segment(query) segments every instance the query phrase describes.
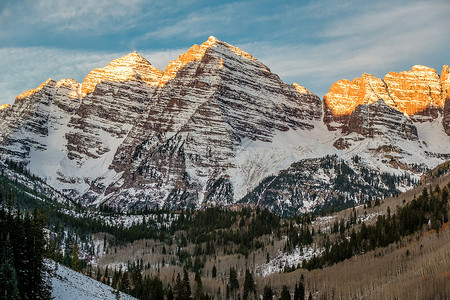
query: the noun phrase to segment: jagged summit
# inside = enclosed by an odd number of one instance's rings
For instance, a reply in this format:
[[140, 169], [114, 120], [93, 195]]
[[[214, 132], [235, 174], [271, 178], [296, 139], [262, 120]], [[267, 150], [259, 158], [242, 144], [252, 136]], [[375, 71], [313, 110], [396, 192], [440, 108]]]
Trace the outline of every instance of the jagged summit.
[[302, 86], [294, 82], [292, 85], [296, 90], [298, 92], [301, 94], [312, 94], [309, 90]]
[[105, 81], [118, 82], [122, 82], [130, 80], [132, 81], [141, 80], [147, 84], [153, 86], [157, 85], [163, 73], [161, 70], [151, 65], [149, 61], [136, 52], [133, 52], [110, 62], [106, 67], [92, 70], [86, 77], [82, 83], [81, 92], [83, 97], [92, 92], [93, 92], [97, 84]]
[[18, 95], [15, 99], [15, 101], [19, 101], [25, 98], [29, 97], [38, 92], [45, 86], [49, 84], [56, 83], [56, 82], [54, 79], [50, 78], [48, 78], [45, 82], [41, 83], [37, 88], [28, 90]]
[[[435, 69], [419, 65], [415, 65], [408, 71], [404, 71], [399, 73], [393, 72], [388, 73], [383, 79], [376, 78], [372, 75], [364, 73], [360, 78], [356, 78], [351, 81], [344, 79], [333, 84], [324, 98], [325, 104], [333, 116], [338, 117], [347, 116], [351, 114], [358, 105], [364, 104], [368, 105], [380, 99], [393, 108], [414, 118], [422, 118], [432, 114], [436, 115], [435, 110], [443, 108], [445, 101], [447, 97], [445, 93], [446, 80], [445, 65], [440, 79]], [[418, 114], [422, 117], [413, 117]]]
[[2, 110], [10, 108], [12, 106], [9, 104], [2, 104], [4, 105], [0, 105], [0, 111], [2, 111]]
[[206, 41], [200, 45], [194, 44], [189, 50], [182, 54], [175, 60], [169, 62], [159, 83], [159, 86], [164, 86], [169, 81], [174, 78], [179, 70], [189, 63], [193, 61], [200, 61], [204, 56], [207, 50], [211, 49], [213, 51], [221, 52], [224, 56], [226, 52], [231, 52], [244, 58], [252, 60], [256, 60], [253, 56], [240, 49], [220, 40], [213, 36], [210, 36], [207, 41]]

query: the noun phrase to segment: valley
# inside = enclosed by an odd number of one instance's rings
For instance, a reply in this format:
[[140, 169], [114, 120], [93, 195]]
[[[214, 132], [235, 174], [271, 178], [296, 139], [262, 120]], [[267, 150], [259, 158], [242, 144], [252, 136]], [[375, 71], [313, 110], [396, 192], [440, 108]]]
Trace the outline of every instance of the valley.
[[[269, 286], [278, 298], [285, 285], [293, 295], [294, 289], [301, 281], [307, 295], [312, 292], [313, 298], [353, 297], [374, 297], [382, 299], [411, 297], [418, 294], [425, 298], [448, 295], [448, 268], [450, 264], [447, 248], [449, 237], [448, 190], [450, 186], [449, 164], [445, 163], [424, 175], [420, 184], [404, 193], [383, 199], [378, 198], [360, 205], [335, 212], [331, 210], [282, 218], [257, 206], [237, 205], [226, 209], [218, 208], [206, 208], [198, 210], [158, 211], [146, 211], [125, 214], [102, 208], [103, 212], [91, 212], [81, 207], [68, 206], [64, 209], [58, 208], [48, 215], [49, 228], [51, 233], [48, 247], [50, 258], [65, 264], [71, 265], [74, 242], [79, 245], [80, 272], [115, 288], [120, 286], [114, 274], [128, 272], [131, 283], [136, 287], [136, 272], [142, 273], [142, 277], [162, 282], [160, 292], [168, 296], [169, 291], [179, 296], [176, 284], [177, 275], [186, 273], [193, 297], [198, 282], [195, 278], [197, 273], [202, 283], [202, 295], [216, 299], [233, 299], [244, 294], [245, 271], [250, 269], [255, 285], [256, 295], [263, 295], [265, 287]], [[423, 224], [393, 243], [359, 254], [355, 251], [351, 258], [316, 269], [306, 264], [324, 255], [333, 243], [344, 237], [349, 238], [363, 227], [375, 226], [380, 217], [400, 213], [400, 209], [423, 197], [424, 191], [434, 199], [445, 199], [445, 212], [437, 220], [428, 212]], [[6, 180], [5, 176], [2, 180], [2, 189], [10, 194], [15, 190], [20, 207], [45, 206], [48, 213], [53, 211], [48, 205], [65, 205], [32, 191], [24, 193], [26, 186]], [[235, 272], [239, 288], [230, 288], [230, 272]], [[37, 180], [28, 174], [21, 174], [23, 183]], [[125, 292], [140, 298], [139, 290], [131, 289]], [[55, 216], [55, 212], [65, 212], [65, 216]], [[14, 174], [10, 168], [2, 173]], [[77, 220], [85, 222], [83, 227]], [[390, 288], [395, 281], [395, 289]]]

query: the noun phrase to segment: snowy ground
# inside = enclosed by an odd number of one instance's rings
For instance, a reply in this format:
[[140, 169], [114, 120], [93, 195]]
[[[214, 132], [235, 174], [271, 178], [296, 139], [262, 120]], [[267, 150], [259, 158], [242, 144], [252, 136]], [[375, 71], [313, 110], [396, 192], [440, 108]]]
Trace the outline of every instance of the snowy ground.
[[[64, 300], [99, 299], [117, 299], [114, 290], [110, 287], [95, 280], [74, 271], [64, 266], [58, 264], [55, 273], [56, 273], [52, 279], [52, 288], [53, 286], [52, 296], [57, 300], [61, 299]], [[128, 295], [120, 293], [120, 299], [136, 299]], [[54, 267], [54, 262], [52, 262], [50, 266]]]
[[[323, 217], [319, 217], [315, 220], [312, 223], [312, 225], [315, 229], [316, 230], [320, 228], [321, 233], [331, 233], [331, 230], [335, 222], [338, 221], [338, 223], [341, 219], [338, 214], [334, 214], [332, 215], [325, 216]], [[357, 215], [357, 223], [370, 223], [376, 221], [376, 220], [379, 216], [384, 214], [384, 212], [382, 211], [359, 215]], [[356, 209], [360, 209], [364, 206], [360, 205], [362, 206], [357, 206]]]
[[273, 258], [267, 263], [256, 267], [258, 274], [264, 277], [274, 273], [284, 272], [283, 271], [286, 266], [290, 267], [294, 266], [301, 265], [303, 260], [309, 260], [315, 256], [320, 256], [324, 250], [315, 246], [310, 246], [301, 248], [297, 247], [295, 250], [290, 253], [284, 253], [279, 249], [277, 256]]
[[[300, 265], [302, 264], [303, 260], [309, 260], [315, 256], [318, 257], [323, 253], [324, 249], [312, 244], [313, 245], [301, 248], [298, 247], [289, 253], [285, 253], [279, 250], [276, 256], [271, 258], [269, 262], [255, 267], [257, 274], [264, 277], [274, 273], [283, 272], [285, 267], [290, 267]], [[316, 228], [320, 227], [322, 232], [330, 233], [334, 222], [339, 220], [335, 214], [331, 216], [318, 217], [311, 225]], [[372, 221], [378, 217], [378, 216], [383, 214], [383, 212], [376, 212], [357, 216], [357, 221], [359, 222], [366, 223]]]

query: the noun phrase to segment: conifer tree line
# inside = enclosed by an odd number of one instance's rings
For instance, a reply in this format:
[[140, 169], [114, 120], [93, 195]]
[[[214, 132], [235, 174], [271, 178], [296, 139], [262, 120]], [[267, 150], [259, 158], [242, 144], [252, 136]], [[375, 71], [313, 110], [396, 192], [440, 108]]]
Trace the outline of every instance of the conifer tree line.
[[344, 260], [356, 255], [361, 254], [379, 247], [385, 247], [392, 243], [398, 242], [404, 237], [419, 231], [423, 230], [424, 226], [428, 226], [439, 234], [439, 230], [442, 225], [449, 221], [448, 213], [449, 205], [449, 193], [450, 183], [442, 189], [437, 184], [435, 188], [424, 188], [422, 194], [403, 207], [399, 208], [397, 212], [391, 215], [389, 208], [387, 215], [382, 215], [378, 216], [376, 223], [372, 225], [367, 225], [363, 222], [360, 229], [357, 233], [353, 228], [349, 236], [345, 236], [345, 230], [340, 231], [341, 236], [336, 241], [332, 243], [328, 239], [325, 246], [325, 251], [323, 255], [319, 257], [315, 257], [308, 261], [303, 262], [302, 267], [310, 270], [325, 267]]
[[0, 226], [1, 230], [0, 235], [0, 299], [51, 299], [51, 294], [50, 271], [46, 266], [44, 262], [44, 257], [46, 253], [46, 241], [44, 233], [44, 227], [46, 223], [43, 211], [33, 210], [33, 212], [26, 211], [23, 213], [19, 210], [14, 212], [13, 207], [13, 198], [4, 199], [3, 193], [0, 193]]
[[[152, 300], [155, 299], [180, 300], [207, 300], [214, 299], [214, 297], [205, 292], [203, 288], [202, 278], [200, 272], [195, 272], [193, 286], [188, 271], [184, 268], [182, 272], [177, 274], [172, 278], [172, 282], [163, 282], [158, 275], [148, 275], [142, 276], [142, 266], [134, 263], [128, 265], [126, 270], [120, 269], [109, 272], [107, 267], [103, 276], [98, 269], [97, 280], [109, 285], [118, 291], [134, 296], [138, 299]], [[286, 300], [304, 300], [306, 296], [306, 292], [304, 284], [304, 276], [302, 275], [292, 291], [285, 284], [280, 291], [273, 290], [269, 284], [264, 287], [262, 296], [257, 293], [256, 284], [253, 276], [249, 269], [245, 269], [245, 274], [243, 282], [239, 282], [237, 273], [235, 268], [230, 266], [225, 298], [227, 300], [251, 300], [256, 299], [271, 300], [275, 299]]]

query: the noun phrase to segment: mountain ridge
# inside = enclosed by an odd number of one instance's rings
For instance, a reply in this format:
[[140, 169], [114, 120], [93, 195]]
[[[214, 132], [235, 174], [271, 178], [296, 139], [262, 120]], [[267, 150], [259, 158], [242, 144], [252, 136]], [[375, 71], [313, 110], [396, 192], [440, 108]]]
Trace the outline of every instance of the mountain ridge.
[[[73, 80], [48, 81], [36, 89], [23, 93], [10, 108], [1, 110], [0, 123], [2, 127], [0, 148], [2, 157], [20, 162], [60, 191], [86, 205], [106, 204], [127, 209], [140, 206], [197, 207], [204, 205], [225, 205], [235, 203], [251, 192], [267, 177], [289, 168], [294, 163], [336, 154], [347, 163], [358, 154], [361, 166], [383, 172], [419, 178], [423, 169], [431, 168], [449, 157], [449, 124], [450, 111], [448, 97], [449, 81], [448, 66], [444, 66], [441, 77], [431, 68], [414, 66], [411, 71], [390, 74], [387, 81], [368, 74], [352, 81], [344, 80], [335, 83], [323, 100], [298, 84], [287, 85], [265, 65], [249, 54], [211, 36], [204, 44], [194, 46], [169, 64], [164, 72], [152, 66], [148, 60], [134, 52], [112, 61], [107, 67], [92, 70], [81, 84]], [[425, 109], [411, 115], [406, 114], [399, 99], [406, 103], [422, 103]], [[408, 89], [393, 88], [404, 77]], [[341, 107], [346, 114], [334, 114], [336, 107]], [[424, 92], [428, 86], [430, 94]]]

